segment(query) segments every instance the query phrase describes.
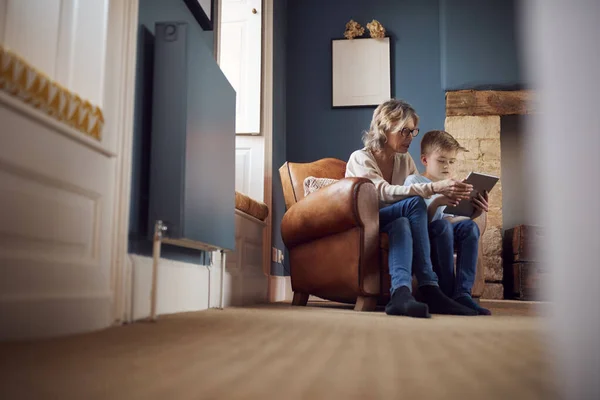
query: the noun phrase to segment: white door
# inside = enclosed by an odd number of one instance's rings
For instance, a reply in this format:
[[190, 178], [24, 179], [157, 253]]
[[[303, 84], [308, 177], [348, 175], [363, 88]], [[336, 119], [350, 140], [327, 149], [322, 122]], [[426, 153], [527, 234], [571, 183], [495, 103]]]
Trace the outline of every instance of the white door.
[[260, 134], [261, 93], [262, 19], [262, 11], [261, 0], [222, 0], [219, 60], [220, 67], [237, 93], [236, 106], [236, 134]]
[[[0, 339], [58, 335], [104, 328], [112, 323], [111, 257], [115, 170], [115, 159], [109, 151], [112, 131], [105, 129], [102, 140], [93, 139], [0, 90], [0, 262]], [[84, 1], [66, 0], [0, 0], [0, 42], [52, 79], [95, 104], [102, 106], [104, 95], [103, 91], [107, 16], [109, 0]]]

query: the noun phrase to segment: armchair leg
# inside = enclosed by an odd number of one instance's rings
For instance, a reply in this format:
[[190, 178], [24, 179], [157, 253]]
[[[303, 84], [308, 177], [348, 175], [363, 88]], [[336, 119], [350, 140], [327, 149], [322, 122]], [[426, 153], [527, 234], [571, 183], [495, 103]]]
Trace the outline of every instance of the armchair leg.
[[357, 299], [354, 310], [356, 311], [363, 312], [367, 312], [374, 311], [376, 308], [377, 302], [377, 298], [375, 297], [371, 297], [359, 296]]
[[294, 292], [292, 304], [294, 306], [306, 306], [309, 298], [309, 295], [305, 293], [295, 292]]

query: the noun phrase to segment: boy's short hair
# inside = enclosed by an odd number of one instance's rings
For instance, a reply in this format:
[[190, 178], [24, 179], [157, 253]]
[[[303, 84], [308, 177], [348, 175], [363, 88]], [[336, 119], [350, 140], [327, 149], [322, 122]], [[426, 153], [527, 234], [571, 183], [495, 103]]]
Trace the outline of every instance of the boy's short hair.
[[435, 151], [461, 151], [468, 152], [468, 150], [459, 144], [459, 142], [451, 135], [448, 132], [440, 130], [433, 130], [426, 133], [421, 140], [421, 155], [428, 155]]

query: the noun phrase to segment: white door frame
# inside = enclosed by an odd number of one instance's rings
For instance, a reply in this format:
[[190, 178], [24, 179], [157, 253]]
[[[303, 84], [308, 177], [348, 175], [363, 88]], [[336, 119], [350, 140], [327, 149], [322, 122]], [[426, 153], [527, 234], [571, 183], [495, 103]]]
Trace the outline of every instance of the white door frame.
[[126, 322], [131, 319], [132, 273], [131, 261], [128, 250], [129, 214], [130, 205], [131, 175], [134, 108], [136, 55], [138, 23], [138, 8], [139, 0], [110, 0], [108, 17], [105, 98], [106, 115], [113, 118], [107, 118], [107, 125], [114, 133], [114, 151], [117, 155], [116, 162], [116, 177], [113, 195], [114, 201], [113, 238], [111, 264], [111, 290], [113, 294], [113, 319], [115, 324]]
[[271, 268], [272, 226], [272, 158], [273, 148], [272, 144], [273, 130], [273, 14], [274, 0], [263, 0], [262, 10], [263, 14], [263, 20], [262, 27], [263, 31], [262, 56], [262, 80], [261, 123], [261, 132], [264, 137], [264, 197], [263, 201], [268, 207], [269, 211], [264, 231], [263, 242], [263, 271], [266, 276], [270, 276]]

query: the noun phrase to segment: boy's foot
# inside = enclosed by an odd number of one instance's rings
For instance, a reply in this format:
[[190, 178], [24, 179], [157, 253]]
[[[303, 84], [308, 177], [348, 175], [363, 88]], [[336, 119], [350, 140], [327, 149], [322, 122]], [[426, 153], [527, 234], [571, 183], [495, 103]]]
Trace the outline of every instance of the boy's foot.
[[419, 290], [425, 302], [429, 307], [430, 312], [434, 314], [460, 315], [469, 316], [473, 316], [478, 315], [477, 311], [460, 304], [445, 295], [438, 286], [430, 285], [420, 286]]
[[389, 303], [386, 306], [385, 310], [387, 315], [400, 315], [421, 318], [430, 318], [431, 316], [429, 313], [427, 304], [417, 302], [412, 295], [409, 288], [405, 286], [402, 286], [394, 291]]
[[492, 315], [491, 311], [487, 309], [482, 307], [474, 301], [470, 295], [463, 295], [463, 296], [456, 298], [455, 301], [460, 304], [478, 312], [479, 315]]

